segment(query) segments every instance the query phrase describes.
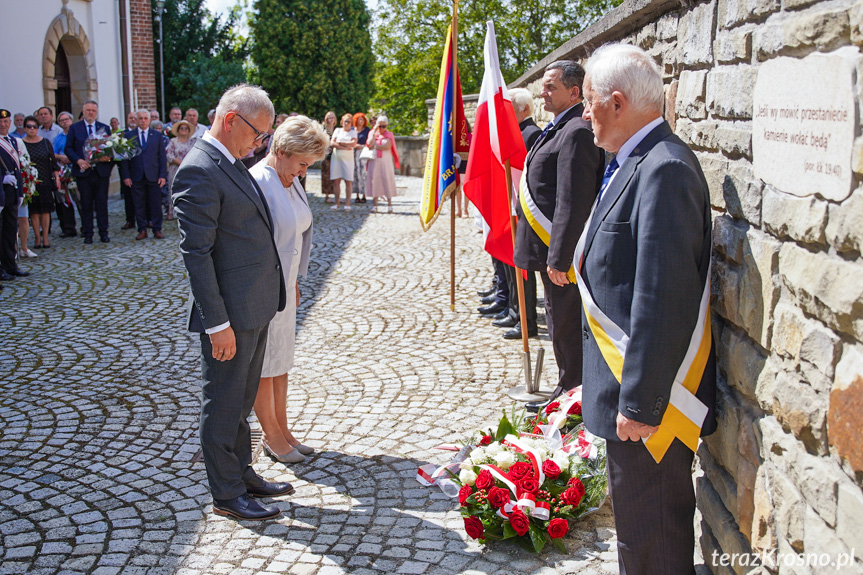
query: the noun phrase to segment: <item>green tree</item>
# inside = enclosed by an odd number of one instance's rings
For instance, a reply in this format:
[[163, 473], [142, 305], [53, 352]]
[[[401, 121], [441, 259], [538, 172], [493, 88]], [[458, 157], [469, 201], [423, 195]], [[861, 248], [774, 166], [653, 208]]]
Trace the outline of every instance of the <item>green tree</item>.
[[[238, 34], [237, 26], [241, 11], [241, 4], [236, 5], [225, 18], [215, 16], [204, 7], [204, 0], [166, 0], [163, 18], [165, 90], [166, 110], [176, 105], [184, 109], [193, 107], [199, 110], [202, 122], [206, 123], [206, 114], [209, 109], [214, 108], [225, 89], [246, 79], [244, 63], [248, 55], [247, 41]], [[154, 24], [155, 53], [158, 59], [158, 24]], [[161, 107], [161, 94], [158, 101]]]
[[[623, 0], [463, 0], [459, 2], [458, 27], [458, 58], [463, 94], [477, 93], [480, 89], [484, 69], [483, 54], [487, 20], [494, 20], [501, 66], [505, 81], [512, 82], [550, 52], [578, 33]], [[448, 0], [381, 0], [375, 52], [377, 56], [375, 106], [386, 110], [394, 132], [406, 134], [427, 129], [427, 111], [425, 100], [436, 96], [446, 32], [452, 13], [452, 3]]]
[[371, 47], [370, 18], [364, 0], [255, 0], [250, 26], [252, 38], [251, 54], [254, 65], [249, 77], [268, 91], [278, 112], [297, 112], [321, 119], [330, 108], [339, 114], [366, 110], [373, 91], [374, 58]]

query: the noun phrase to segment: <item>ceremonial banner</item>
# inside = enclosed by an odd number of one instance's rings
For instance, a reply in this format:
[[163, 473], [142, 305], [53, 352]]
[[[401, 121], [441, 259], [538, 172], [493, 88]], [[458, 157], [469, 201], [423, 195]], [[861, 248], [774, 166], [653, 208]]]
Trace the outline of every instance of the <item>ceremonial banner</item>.
[[[527, 153], [511, 101], [500, 68], [493, 21], [488, 21], [484, 53], [485, 69], [479, 98], [465, 179], [464, 192], [477, 208], [490, 229], [485, 246], [486, 251], [499, 260], [513, 266], [513, 244], [510, 217], [512, 208], [509, 204], [504, 163], [509, 159], [513, 184], [519, 182]], [[514, 198], [517, 191], [513, 188], [512, 193]]]
[[[467, 153], [469, 149], [468, 129], [463, 107], [461, 88], [458, 71], [456, 54], [452, 51], [452, 25], [448, 29], [440, 73], [438, 93], [432, 128], [429, 138], [420, 215], [423, 230], [427, 231], [437, 217], [443, 204], [456, 189], [458, 177], [454, 153]], [[457, 136], [454, 143], [454, 131]]]

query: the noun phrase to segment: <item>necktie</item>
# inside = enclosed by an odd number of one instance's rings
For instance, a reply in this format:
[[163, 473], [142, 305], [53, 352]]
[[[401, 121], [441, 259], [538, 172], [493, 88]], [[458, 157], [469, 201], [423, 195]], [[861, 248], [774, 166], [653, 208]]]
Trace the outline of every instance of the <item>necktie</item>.
[[146, 146], [146, 131], [142, 130], [139, 130], [140, 135], [141, 145], [142, 148]]
[[618, 169], [619, 165], [616, 159], [617, 158], [613, 158], [607, 167], [603, 176], [601, 188], [599, 194], [597, 198], [597, 205], [601, 199], [604, 192], [608, 186], [611, 179], [616, 170]]
[[88, 132], [88, 136], [93, 136], [93, 125], [91, 124], [87, 124]]

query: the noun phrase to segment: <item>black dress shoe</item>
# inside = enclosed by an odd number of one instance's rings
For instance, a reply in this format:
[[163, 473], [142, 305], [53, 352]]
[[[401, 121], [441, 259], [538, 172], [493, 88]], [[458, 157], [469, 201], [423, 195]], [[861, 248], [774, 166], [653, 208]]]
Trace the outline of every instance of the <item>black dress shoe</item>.
[[509, 328], [513, 328], [518, 323], [516, 319], [508, 315], [507, 314], [504, 318], [493, 321], [492, 325], [496, 327]]
[[484, 297], [493, 294], [496, 290], [496, 286], [493, 285], [493, 286], [485, 290], [477, 290], [477, 295], [481, 297]]
[[93, 244], [93, 240], [92, 237], [85, 237], [84, 240], [84, 244]]
[[[520, 325], [516, 324], [516, 326], [504, 333], [503, 338], [509, 340], [522, 339], [522, 334], [521, 330]], [[528, 337], [537, 337], [537, 329], [532, 330], [528, 330]]]
[[493, 316], [494, 321], [495, 320], [501, 320], [506, 318], [509, 317], [509, 308], [508, 308], [503, 311]]
[[255, 497], [271, 497], [292, 494], [295, 490], [291, 484], [287, 482], [269, 482], [256, 475], [255, 478], [245, 484], [248, 495]]
[[262, 505], [247, 495], [247, 493], [235, 498], [226, 500], [214, 500], [213, 505], [213, 510], [216, 515], [228, 516], [243, 520], [254, 521], [259, 521], [274, 518], [280, 516], [280, 510], [274, 506], [268, 506]]
[[77, 234], [74, 232], [64, 232], [59, 235], [60, 238], [67, 238], [76, 237]]
[[500, 302], [496, 302], [486, 307], [482, 307], [478, 308], [478, 312], [483, 315], [495, 315], [507, 309], [507, 306]]
[[0, 281], [11, 281], [15, 279], [14, 276], [13, 276], [9, 274], [4, 271], [0, 271]]
[[106, 234], [100, 236], [100, 241], [103, 243], [109, 243], [110, 241], [110, 239], [108, 235]]
[[30, 272], [26, 272], [18, 268], [14, 268], [10, 270], [7, 270], [7, 273], [12, 276], [22, 277], [26, 277], [30, 275]]
[[481, 303], [487, 305], [493, 303], [497, 298], [497, 294], [498, 293], [494, 292], [492, 294], [485, 296], [480, 299]]

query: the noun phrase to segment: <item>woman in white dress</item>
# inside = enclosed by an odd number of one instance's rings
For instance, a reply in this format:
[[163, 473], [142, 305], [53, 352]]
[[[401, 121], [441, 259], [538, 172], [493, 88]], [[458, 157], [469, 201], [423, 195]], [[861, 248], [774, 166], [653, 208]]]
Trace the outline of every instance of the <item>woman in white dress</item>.
[[340, 182], [344, 180], [346, 193], [345, 210], [351, 210], [352, 185], [354, 176], [354, 158], [353, 149], [357, 146], [358, 136], [357, 132], [353, 127], [353, 118], [351, 114], [344, 114], [341, 120], [342, 126], [334, 131], [331, 141], [333, 152], [330, 165], [330, 179], [332, 180], [335, 193], [335, 205], [330, 208], [336, 211], [340, 205], [340, 193], [341, 189]]
[[288, 373], [293, 364], [297, 306], [301, 297], [296, 278], [307, 273], [312, 239], [312, 215], [305, 193], [299, 181], [310, 165], [324, 157], [329, 139], [320, 124], [304, 116], [291, 116], [275, 130], [271, 148], [265, 159], [249, 170], [266, 197], [274, 226], [274, 235], [288, 296], [285, 309], [277, 314], [270, 323], [262, 373], [254, 408], [262, 427], [264, 447], [274, 458], [284, 463], [298, 463], [314, 450], [299, 442], [289, 430], [286, 413]]

